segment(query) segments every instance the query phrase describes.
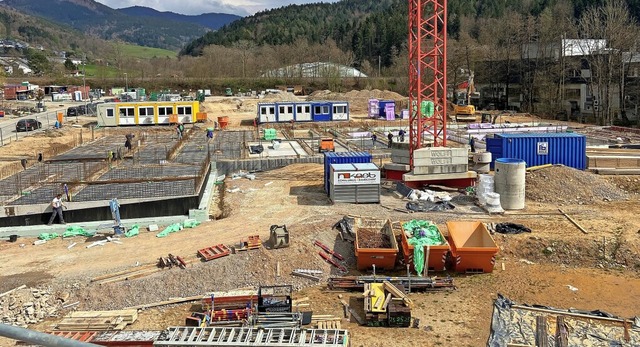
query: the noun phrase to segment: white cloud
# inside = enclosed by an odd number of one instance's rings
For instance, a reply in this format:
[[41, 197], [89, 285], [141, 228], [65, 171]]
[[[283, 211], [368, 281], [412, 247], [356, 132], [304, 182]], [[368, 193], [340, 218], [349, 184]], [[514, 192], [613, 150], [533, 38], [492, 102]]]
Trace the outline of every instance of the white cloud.
[[[242, 16], [246, 16], [254, 14], [259, 11], [285, 6], [291, 4], [301, 4], [319, 2], [318, 0], [290, 0], [286, 1], [268, 0], [168, 0], [95, 0], [114, 9], [136, 6], [141, 6], [153, 8], [159, 11], [168, 11], [190, 15], [195, 15], [212, 12], [234, 14]], [[323, 2], [335, 2], [338, 0], [326, 0]]]

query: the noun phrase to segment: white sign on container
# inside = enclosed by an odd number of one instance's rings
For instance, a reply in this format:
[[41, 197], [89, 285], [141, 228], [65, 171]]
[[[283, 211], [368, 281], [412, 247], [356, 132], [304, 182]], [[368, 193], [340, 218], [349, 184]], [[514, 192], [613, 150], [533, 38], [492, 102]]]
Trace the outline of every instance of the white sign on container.
[[367, 185], [380, 184], [380, 171], [353, 171], [334, 171], [333, 176], [334, 174], [333, 181], [334, 185]]

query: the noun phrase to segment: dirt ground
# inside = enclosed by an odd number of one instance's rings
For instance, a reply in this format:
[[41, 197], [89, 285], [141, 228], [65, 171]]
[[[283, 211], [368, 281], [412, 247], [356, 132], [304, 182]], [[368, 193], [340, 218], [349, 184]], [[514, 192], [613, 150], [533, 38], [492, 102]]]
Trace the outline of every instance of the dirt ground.
[[[528, 226], [533, 232], [516, 235], [495, 234], [494, 238], [500, 249], [493, 274], [461, 275], [452, 273], [457, 291], [409, 294], [416, 306], [411, 315], [421, 320], [419, 329], [369, 328], [346, 322], [342, 325], [350, 330], [353, 346], [485, 346], [489, 335], [493, 300], [499, 293], [517, 302], [565, 308], [598, 309], [623, 317], [640, 316], [640, 222], [635, 216], [640, 207], [640, 177], [630, 176], [607, 178], [581, 172], [542, 169], [526, 178], [533, 194], [524, 210], [489, 216], [471, 204], [450, 211], [407, 214], [392, 210], [407, 204], [391, 191], [384, 189], [381, 204], [332, 204], [323, 191], [323, 165], [301, 164], [258, 174], [255, 180], [227, 178], [217, 197], [222, 203], [223, 218], [158, 239], [153, 232], [142, 231], [139, 236], [101, 247], [83, 248], [92, 241], [82, 238], [58, 239], [39, 246], [31, 246], [32, 240], [0, 244], [0, 293], [25, 284], [30, 287], [50, 288], [54, 292], [68, 292], [71, 296], [66, 302], [80, 301], [75, 309], [86, 310], [122, 309], [129, 306], [262, 284], [292, 284], [296, 290], [295, 297], [310, 297], [310, 311], [341, 317], [342, 309], [336, 292], [328, 291], [324, 280], [337, 272], [319, 257], [313, 241], [320, 240], [345, 256], [351, 273], [357, 275], [352, 244], [341, 240], [332, 226], [343, 216], [348, 214], [403, 221], [410, 219], [432, 220], [447, 234], [446, 220], [475, 220], [489, 223], [514, 222]], [[197, 249], [222, 243], [233, 244], [250, 235], [259, 235], [265, 242], [272, 224], [287, 225], [292, 241], [290, 248], [274, 250], [262, 249], [235, 254], [205, 263], [195, 259]], [[133, 330], [156, 330], [183, 324], [185, 316], [198, 307], [197, 302], [142, 311], [137, 322], [127, 328]], [[100, 285], [90, 281], [98, 276], [152, 264], [169, 253], [183, 256], [191, 261], [187, 269], [165, 269], [141, 278]], [[246, 123], [255, 117], [255, 101], [243, 101], [239, 111], [233, 98], [204, 104], [210, 118], [229, 115], [232, 129], [251, 126]], [[319, 283], [289, 275], [294, 268], [323, 269], [323, 280]], [[355, 308], [362, 310], [362, 294], [343, 293]], [[31, 327], [47, 331], [59, 318], [53, 317]], [[559, 206], [589, 232], [583, 233], [558, 211]], [[606, 189], [611, 198], [602, 199], [603, 190], [584, 189], [585, 182]], [[24, 139], [35, 147], [53, 138]], [[579, 191], [576, 196], [562, 201], [555, 198], [573, 190]], [[7, 146], [0, 148], [0, 156], [9, 156], [13, 151]], [[11, 346], [12, 342], [0, 339], [0, 346]], [[281, 277], [275, 276], [278, 261], [281, 266]], [[75, 248], [66, 249], [72, 242], [79, 242]], [[557, 180], [564, 180], [560, 193]], [[226, 191], [237, 187], [241, 191], [234, 193]], [[568, 284], [579, 289], [575, 292], [568, 289]]]

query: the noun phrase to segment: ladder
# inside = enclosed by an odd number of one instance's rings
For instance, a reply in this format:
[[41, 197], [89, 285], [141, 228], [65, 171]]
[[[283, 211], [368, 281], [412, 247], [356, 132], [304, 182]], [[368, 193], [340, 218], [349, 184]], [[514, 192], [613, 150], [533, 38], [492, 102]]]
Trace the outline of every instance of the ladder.
[[278, 328], [266, 328], [262, 329], [233, 327], [172, 327], [164, 331], [152, 346], [179, 346], [183, 347], [208, 346], [230, 346], [234, 347], [249, 346], [273, 346], [277, 347], [300, 346], [332, 346], [349, 347], [350, 343], [347, 330], [329, 329], [312, 329]]

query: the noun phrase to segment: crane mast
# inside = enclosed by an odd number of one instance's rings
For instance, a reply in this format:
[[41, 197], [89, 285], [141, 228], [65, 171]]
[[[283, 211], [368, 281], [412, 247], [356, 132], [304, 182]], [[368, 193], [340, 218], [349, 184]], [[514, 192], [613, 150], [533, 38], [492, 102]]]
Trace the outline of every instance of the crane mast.
[[[432, 147], [446, 146], [447, 96], [446, 60], [447, 24], [447, 0], [409, 0], [409, 98], [410, 118], [409, 141], [410, 165], [412, 170], [414, 166], [414, 151], [427, 145], [428, 140], [433, 139]], [[433, 115], [425, 114], [421, 111], [426, 102], [433, 102]]]

